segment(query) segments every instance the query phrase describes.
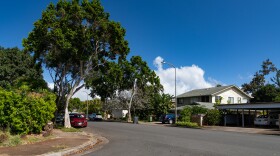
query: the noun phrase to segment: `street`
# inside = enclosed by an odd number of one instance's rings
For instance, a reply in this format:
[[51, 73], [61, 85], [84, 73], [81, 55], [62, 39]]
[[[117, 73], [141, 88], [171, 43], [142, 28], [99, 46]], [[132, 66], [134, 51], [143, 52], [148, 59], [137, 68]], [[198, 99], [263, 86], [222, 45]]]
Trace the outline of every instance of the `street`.
[[280, 155], [280, 150], [279, 146], [280, 142], [280, 136], [268, 135], [250, 134], [230, 132], [215, 131], [195, 129], [161, 126], [122, 123], [114, 122], [89, 122], [88, 128], [84, 129], [87, 132], [96, 133], [108, 139], [109, 143], [105, 145], [100, 149], [87, 154], [87, 156], [144, 156], [142, 155], [151, 156], [197, 156], [195, 155], [204, 156], [204, 155], [211, 156], [228, 155], [237, 156], [245, 155], [264, 156], [262, 155], [271, 156], [276, 156]]

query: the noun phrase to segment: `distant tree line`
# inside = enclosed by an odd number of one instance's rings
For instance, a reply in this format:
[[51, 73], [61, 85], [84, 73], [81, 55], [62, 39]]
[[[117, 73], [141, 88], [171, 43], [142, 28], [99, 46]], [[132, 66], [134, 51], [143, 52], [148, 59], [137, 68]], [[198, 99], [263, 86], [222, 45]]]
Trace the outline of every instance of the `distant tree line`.
[[245, 83], [242, 85], [242, 89], [247, 93], [252, 95], [254, 98], [250, 101], [253, 102], [280, 102], [280, 70], [268, 59], [264, 61], [263, 62], [260, 70], [256, 72], [255, 73], [252, 79], [249, 83]]

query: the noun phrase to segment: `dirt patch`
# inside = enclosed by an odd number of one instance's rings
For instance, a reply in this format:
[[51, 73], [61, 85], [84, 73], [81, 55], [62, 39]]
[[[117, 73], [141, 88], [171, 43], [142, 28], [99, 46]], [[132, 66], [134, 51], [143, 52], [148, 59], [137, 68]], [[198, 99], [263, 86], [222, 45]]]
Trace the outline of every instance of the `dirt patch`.
[[62, 132], [59, 130], [54, 130], [52, 137], [47, 140], [42, 141], [30, 144], [21, 145], [13, 147], [0, 147], [0, 155], [6, 156], [17, 155], [29, 155], [27, 156], [34, 155], [38, 155], [47, 153], [60, 151], [65, 149], [68, 148], [79, 146], [83, 144], [88, 141], [90, 137], [84, 133], [78, 133]]

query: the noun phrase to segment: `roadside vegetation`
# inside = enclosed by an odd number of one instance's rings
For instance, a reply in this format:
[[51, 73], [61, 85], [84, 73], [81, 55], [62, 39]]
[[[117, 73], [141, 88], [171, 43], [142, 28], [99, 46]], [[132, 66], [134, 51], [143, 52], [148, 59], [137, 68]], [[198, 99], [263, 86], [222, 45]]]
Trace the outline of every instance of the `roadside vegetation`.
[[199, 128], [198, 124], [197, 123], [189, 122], [177, 122], [176, 126], [180, 127], [193, 128]]
[[19, 145], [32, 144], [34, 143], [44, 141], [53, 138], [53, 136], [52, 135], [45, 137], [41, 134], [23, 135], [13, 135], [8, 131], [0, 131], [0, 147], [10, 147]]
[[58, 126], [55, 128], [59, 129], [64, 132], [82, 132], [82, 130], [78, 128], [70, 127], [72, 128], [66, 128], [62, 126]]
[[215, 109], [208, 109], [202, 106], [186, 106], [180, 113], [180, 118], [179, 116], [178, 121], [176, 125], [177, 126], [183, 127], [196, 128], [200, 126], [197, 123], [191, 122], [191, 117], [194, 115], [202, 114], [206, 115], [204, 117], [203, 124], [206, 125], [216, 125], [220, 123], [221, 119], [221, 113], [219, 110]]

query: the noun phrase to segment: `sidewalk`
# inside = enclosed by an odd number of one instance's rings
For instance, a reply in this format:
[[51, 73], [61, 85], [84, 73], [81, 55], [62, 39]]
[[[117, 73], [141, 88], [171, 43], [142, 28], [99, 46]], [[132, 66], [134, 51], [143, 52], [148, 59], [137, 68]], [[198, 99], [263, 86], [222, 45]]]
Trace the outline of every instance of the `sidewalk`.
[[[252, 128], [244, 127], [246, 128], [241, 127], [237, 127], [221, 126], [205, 126], [201, 127], [202, 130], [206, 130], [221, 131], [231, 132], [244, 133], [255, 134], [272, 135], [279, 135], [280, 137], [280, 130], [276, 128], [264, 128], [260, 127]], [[163, 124], [160, 122], [139, 122], [139, 124], [150, 125], [158, 126], [175, 127], [168, 124]]]
[[55, 129], [52, 135], [55, 137], [53, 138], [45, 141], [32, 144], [22, 145], [14, 147], [0, 147], [0, 155], [3, 156], [27, 156], [38, 155], [51, 156], [55, 156], [70, 155], [79, 153], [87, 149], [89, 149], [93, 147], [99, 141], [93, 135], [84, 133], [85, 132], [64, 132]]
[[280, 135], [280, 130], [276, 128], [262, 128], [256, 127], [258, 128], [239, 127], [235, 127], [219, 126], [204, 126], [201, 128], [207, 130], [222, 131], [233, 132], [244, 133], [255, 134], [272, 135]]

